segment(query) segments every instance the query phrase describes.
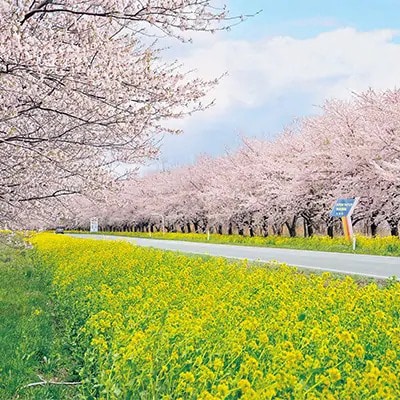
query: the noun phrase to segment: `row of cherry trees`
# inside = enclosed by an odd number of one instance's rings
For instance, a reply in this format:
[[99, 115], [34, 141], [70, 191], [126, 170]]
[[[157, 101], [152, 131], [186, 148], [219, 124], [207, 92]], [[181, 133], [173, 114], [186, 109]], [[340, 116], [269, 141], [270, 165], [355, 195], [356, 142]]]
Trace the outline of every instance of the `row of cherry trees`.
[[400, 90], [380, 92], [370, 90], [345, 101], [334, 100], [325, 102], [319, 115], [297, 121], [274, 140], [243, 139], [243, 144], [237, 152], [217, 158], [202, 157], [193, 165], [153, 174], [141, 178], [126, 181], [117, 197], [108, 197], [103, 206], [90, 204], [81, 208], [80, 214], [75, 216], [75, 224], [85, 227], [90, 216], [99, 216], [103, 229], [138, 230], [160, 230], [163, 220], [165, 229], [203, 232], [209, 229], [220, 233], [263, 234], [287, 232], [295, 237], [300, 225], [305, 235], [311, 235], [317, 230], [331, 235], [340, 227], [340, 221], [330, 218], [329, 213], [337, 197], [359, 197], [360, 201], [353, 216], [355, 227], [367, 226], [371, 234], [376, 235], [379, 224], [393, 235], [399, 235], [400, 205]]

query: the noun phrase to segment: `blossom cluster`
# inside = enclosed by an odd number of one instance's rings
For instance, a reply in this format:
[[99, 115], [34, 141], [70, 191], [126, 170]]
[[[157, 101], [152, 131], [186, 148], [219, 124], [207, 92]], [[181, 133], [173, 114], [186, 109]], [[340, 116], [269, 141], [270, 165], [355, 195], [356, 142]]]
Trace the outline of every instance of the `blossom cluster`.
[[400, 390], [400, 361], [399, 357], [400, 325], [398, 306], [400, 299], [400, 285], [394, 281], [381, 288], [375, 283], [361, 284], [349, 277], [338, 279], [329, 274], [304, 274], [284, 265], [257, 267], [244, 262], [233, 263], [223, 259], [191, 257], [175, 253], [141, 248], [122, 242], [83, 240], [40, 233], [32, 239], [43, 261], [54, 268], [54, 284], [61, 318], [67, 323], [74, 354], [82, 363], [83, 394], [88, 398], [113, 399], [273, 399], [396, 399]]
[[227, 28], [242, 18], [230, 16], [224, 6], [219, 7], [210, 0], [148, 0], [144, 2], [133, 0], [103, 0], [92, 2], [81, 0], [35, 1], [19, 0], [0, 0], [0, 156], [3, 161], [0, 184], [2, 213], [0, 221], [25, 226], [24, 217], [30, 219], [34, 212], [45, 220], [49, 209], [61, 206], [53, 199], [82, 193], [96, 198], [96, 193], [106, 187], [110, 189], [121, 174], [118, 166], [122, 163], [132, 169], [156, 155], [161, 134], [180, 132], [172, 121], [209, 107], [203, 98], [219, 79], [206, 81], [185, 70], [181, 63], [170, 61], [163, 51], [168, 37], [190, 38], [190, 31], [205, 32]]

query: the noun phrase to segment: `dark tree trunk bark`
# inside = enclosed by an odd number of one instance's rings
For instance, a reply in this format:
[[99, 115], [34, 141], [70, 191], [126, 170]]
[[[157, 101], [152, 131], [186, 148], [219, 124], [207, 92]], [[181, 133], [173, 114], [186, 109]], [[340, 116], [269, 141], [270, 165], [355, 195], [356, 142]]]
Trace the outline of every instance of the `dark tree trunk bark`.
[[398, 226], [394, 226], [390, 228], [391, 234], [393, 236], [399, 237], [399, 228]]
[[272, 227], [274, 235], [281, 236], [282, 234], [282, 227], [281, 225], [273, 224]]
[[378, 225], [375, 223], [371, 223], [370, 227], [371, 231], [371, 233], [372, 237], [376, 237], [377, 235], [377, 231]]
[[330, 238], [333, 238], [334, 236], [334, 229], [333, 225], [328, 225], [327, 229], [327, 233]]
[[293, 226], [287, 223], [284, 224], [287, 226], [287, 227], [290, 237], [296, 237], [296, 228]]
[[288, 222], [290, 221], [285, 222], [285, 224], [289, 232], [290, 237], [296, 237], [296, 223], [297, 219], [295, 216], [291, 222]]
[[252, 225], [249, 226], [249, 231], [250, 237], [254, 237], [254, 229]]
[[229, 223], [228, 230], [228, 235], [232, 235], [233, 233], [232, 223]]
[[399, 220], [394, 220], [392, 219], [387, 221], [389, 225], [392, 237], [393, 236], [399, 236]]
[[308, 237], [312, 237], [314, 233], [313, 225], [312, 224], [311, 220], [306, 220], [306, 224], [307, 232]]
[[267, 221], [266, 218], [264, 218], [262, 223], [261, 230], [262, 228], [262, 233], [263, 237], [267, 237], [269, 234], [268, 229], [269, 231], [269, 226]]
[[221, 224], [218, 224], [217, 229], [217, 233], [221, 235], [223, 234], [223, 229], [221, 228], [223, 228]]

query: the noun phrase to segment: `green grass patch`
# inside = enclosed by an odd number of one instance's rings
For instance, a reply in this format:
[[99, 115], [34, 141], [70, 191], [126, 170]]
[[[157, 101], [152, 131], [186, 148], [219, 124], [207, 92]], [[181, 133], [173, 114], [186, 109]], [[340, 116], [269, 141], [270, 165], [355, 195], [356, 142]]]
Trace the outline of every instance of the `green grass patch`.
[[0, 244], [0, 399], [70, 399], [77, 398], [77, 387], [51, 384], [42, 386], [24, 387], [30, 383], [39, 382], [41, 377], [46, 380], [63, 381], [72, 381], [77, 378], [71, 373], [73, 369], [68, 356], [67, 344], [63, 342], [62, 330], [58, 324], [54, 306], [52, 300], [51, 271], [43, 267], [33, 250], [17, 249]]
[[[281, 248], [346, 253], [365, 254], [387, 256], [400, 256], [400, 239], [392, 236], [371, 238], [372, 237], [357, 236], [357, 242], [356, 249], [354, 252], [351, 244], [342, 237], [332, 238], [326, 236], [315, 236], [307, 238], [297, 237], [293, 238], [281, 236], [256, 237], [250, 237], [238, 235], [225, 235], [211, 234], [208, 239], [207, 234], [192, 233], [188, 234], [182, 233], [165, 233], [157, 232], [152, 234], [136, 232], [99, 232], [98, 234], [144, 238], [171, 240], [177, 240], [197, 242], [205, 242], [219, 244], [242, 245], [249, 246]], [[89, 233], [87, 232], [76, 232], [79, 233]]]

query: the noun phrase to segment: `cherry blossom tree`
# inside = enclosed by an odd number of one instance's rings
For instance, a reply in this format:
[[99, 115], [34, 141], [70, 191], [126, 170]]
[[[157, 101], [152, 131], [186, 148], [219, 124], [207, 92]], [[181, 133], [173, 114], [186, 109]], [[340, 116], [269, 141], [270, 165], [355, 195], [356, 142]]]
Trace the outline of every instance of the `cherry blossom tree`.
[[314, 232], [327, 233], [331, 236], [340, 229], [340, 220], [330, 217], [330, 210], [338, 197], [359, 197], [360, 201], [353, 216], [353, 222], [359, 231], [366, 228], [373, 235], [377, 234], [379, 225], [395, 236], [399, 236], [400, 204], [400, 185], [398, 171], [400, 156], [399, 134], [400, 114], [400, 92], [396, 90], [380, 92], [369, 90], [346, 101], [333, 99], [325, 102], [317, 115], [296, 121], [275, 138], [268, 140], [264, 139], [244, 138], [242, 146], [236, 151], [216, 158], [202, 157], [194, 164], [126, 181], [122, 198], [126, 198], [126, 204], [113, 215], [109, 206], [106, 213], [109, 226], [121, 226], [121, 220], [136, 225], [137, 230], [160, 228], [162, 215], [167, 230], [203, 231], [210, 228], [219, 233], [260, 234], [280, 234], [284, 232], [292, 236], [298, 234], [302, 222], [304, 235], [311, 236]]
[[186, 31], [211, 31], [227, 28], [243, 19], [230, 17], [225, 7], [218, 8], [213, 0], [98, 0], [94, 1], [48, 0], [0, 0], [0, 187], [1, 215], [10, 221], [24, 209], [27, 203], [37, 205], [43, 200], [79, 193], [90, 194], [110, 184], [129, 165], [137, 165], [157, 153], [160, 133], [175, 132], [170, 121], [209, 107], [201, 102], [204, 96], [219, 80], [205, 81], [186, 73], [179, 63], [165, 61], [161, 50], [163, 37], [172, 37], [182, 40], [187, 39]]

